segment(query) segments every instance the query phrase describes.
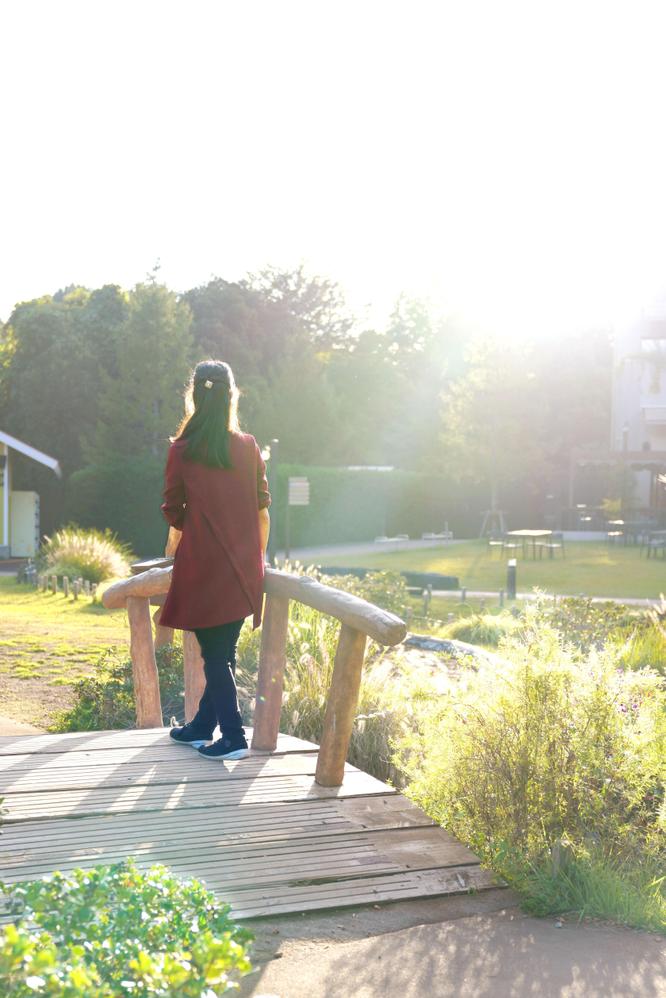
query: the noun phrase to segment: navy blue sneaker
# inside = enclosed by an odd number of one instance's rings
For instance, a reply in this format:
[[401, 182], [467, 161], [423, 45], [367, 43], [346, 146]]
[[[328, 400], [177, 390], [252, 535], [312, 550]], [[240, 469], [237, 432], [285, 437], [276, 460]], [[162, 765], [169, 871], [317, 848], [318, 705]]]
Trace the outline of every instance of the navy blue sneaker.
[[243, 759], [249, 756], [249, 748], [246, 740], [243, 735], [233, 739], [223, 737], [217, 740], [210, 745], [204, 746], [199, 748], [199, 754], [209, 759], [230, 760], [236, 760]]
[[207, 732], [191, 724], [186, 724], [179, 727], [178, 726], [170, 728], [170, 737], [177, 742], [190, 745], [195, 748], [199, 749], [212, 739], [212, 732]]

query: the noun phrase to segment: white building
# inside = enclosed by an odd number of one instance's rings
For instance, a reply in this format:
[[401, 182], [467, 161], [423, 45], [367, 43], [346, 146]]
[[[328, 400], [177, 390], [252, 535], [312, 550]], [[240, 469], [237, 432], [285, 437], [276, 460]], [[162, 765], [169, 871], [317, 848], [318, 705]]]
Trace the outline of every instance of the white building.
[[587, 466], [603, 466], [626, 470], [621, 488], [624, 513], [635, 510], [659, 519], [666, 517], [666, 492], [658, 476], [666, 474], [666, 300], [635, 321], [615, 331], [613, 337], [612, 404], [609, 449], [592, 451], [580, 449], [572, 452], [569, 482], [569, 506], [572, 510], [581, 500], [578, 484], [578, 470]]

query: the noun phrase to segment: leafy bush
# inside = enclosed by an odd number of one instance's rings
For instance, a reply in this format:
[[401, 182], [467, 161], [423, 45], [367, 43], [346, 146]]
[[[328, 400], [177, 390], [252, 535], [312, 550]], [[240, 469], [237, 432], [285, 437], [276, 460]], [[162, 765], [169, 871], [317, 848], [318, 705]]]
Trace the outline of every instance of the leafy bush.
[[164, 458], [138, 457], [140, 458], [115, 459], [103, 464], [91, 465], [72, 474], [66, 485], [66, 515], [85, 527], [108, 528], [132, 546], [134, 551], [143, 556], [156, 556], [164, 550], [168, 529], [160, 511], [164, 472]]
[[16, 885], [0, 885], [9, 898], [18, 923], [0, 929], [0, 982], [5, 998], [47, 995], [65, 998], [115, 998], [122, 995], [180, 998], [213, 998], [236, 986], [237, 979], [251, 969], [245, 950], [251, 934], [229, 922], [229, 909], [196, 880], [180, 880], [160, 865], [141, 872], [131, 859], [121, 863], [64, 874], [57, 872], [44, 879]]
[[108, 530], [83, 529], [76, 526], [67, 526], [58, 531], [50, 538], [46, 538], [39, 555], [40, 562], [48, 572], [58, 575], [66, 575], [72, 578], [82, 577], [94, 583], [98, 583], [110, 578], [128, 575], [131, 553], [127, 545], [121, 542]]
[[618, 665], [625, 669], [635, 669], [650, 668], [666, 676], [666, 634], [655, 625], [648, 623], [643, 626], [632, 631], [629, 636], [625, 637], [621, 634], [611, 635], [610, 639], [615, 645]]
[[322, 583], [346, 591], [399, 616], [404, 617], [408, 608], [408, 591], [406, 581], [400, 573], [388, 571], [369, 571], [362, 579], [354, 576], [321, 576]]
[[534, 615], [529, 618], [529, 626], [540, 626], [545, 624], [557, 631], [562, 641], [586, 654], [591, 650], [603, 648], [611, 636], [620, 632], [627, 634], [634, 628], [641, 626], [642, 619], [622, 605], [612, 601], [594, 603], [591, 599], [582, 597], [570, 597], [553, 600], [543, 597], [536, 601]]
[[623, 672], [610, 651], [585, 662], [574, 661], [557, 643], [556, 635], [545, 633], [540, 644], [502, 646], [515, 657], [503, 669], [485, 668], [467, 674], [458, 687], [422, 712], [418, 719], [418, 733], [407, 738], [401, 746], [400, 763], [411, 779], [409, 793], [431, 815], [489, 859], [496, 861], [502, 849], [519, 850], [525, 858], [544, 857], [556, 842], [565, 839], [574, 844], [603, 843], [605, 849], [616, 852], [663, 847], [666, 824], [664, 785], [666, 778], [666, 691], [658, 676], [651, 671]]
[[[74, 684], [75, 705], [69, 710], [61, 714], [54, 729], [60, 732], [133, 728], [136, 723], [136, 714], [131, 660], [121, 655], [114, 649], [108, 649], [97, 662], [95, 675], [81, 679]], [[172, 715], [182, 717], [184, 690], [182, 645], [168, 645], [156, 650], [163, 719], [167, 726]]]

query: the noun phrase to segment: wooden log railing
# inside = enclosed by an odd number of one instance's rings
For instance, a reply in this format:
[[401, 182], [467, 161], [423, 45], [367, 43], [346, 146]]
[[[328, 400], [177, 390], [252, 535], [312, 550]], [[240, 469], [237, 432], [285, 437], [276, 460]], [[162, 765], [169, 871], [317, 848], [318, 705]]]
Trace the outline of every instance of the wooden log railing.
[[[356, 711], [367, 637], [389, 647], [401, 642], [407, 633], [405, 623], [398, 617], [356, 596], [322, 584], [307, 576], [298, 576], [267, 568], [264, 582], [265, 602], [258, 673], [252, 749], [271, 753], [277, 746], [282, 700], [290, 600], [295, 600], [337, 619], [341, 626], [327, 702], [315, 778], [321, 786], [338, 786], [342, 784], [344, 769]], [[171, 566], [150, 569], [111, 585], [103, 594], [102, 603], [109, 609], [125, 607], [128, 611], [132, 665], [138, 728], [162, 726], [162, 718], [155, 650], [172, 639], [172, 631], [159, 625], [159, 608], [152, 618], [156, 632], [153, 639], [150, 604], [160, 606], [171, 584]], [[185, 719], [190, 720], [195, 715], [205, 682], [199, 645], [193, 632], [183, 632]]]

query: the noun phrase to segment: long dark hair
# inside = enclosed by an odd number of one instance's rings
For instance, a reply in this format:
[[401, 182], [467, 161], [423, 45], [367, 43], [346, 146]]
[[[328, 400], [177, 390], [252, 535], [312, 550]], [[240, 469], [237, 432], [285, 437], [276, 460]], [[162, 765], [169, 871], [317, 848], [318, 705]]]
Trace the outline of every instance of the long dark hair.
[[196, 365], [185, 392], [185, 415], [174, 439], [187, 440], [184, 457], [214, 467], [231, 468], [229, 441], [230, 433], [239, 432], [237, 408], [239, 395], [231, 368], [225, 362], [214, 360], [205, 360]]

